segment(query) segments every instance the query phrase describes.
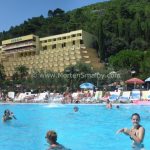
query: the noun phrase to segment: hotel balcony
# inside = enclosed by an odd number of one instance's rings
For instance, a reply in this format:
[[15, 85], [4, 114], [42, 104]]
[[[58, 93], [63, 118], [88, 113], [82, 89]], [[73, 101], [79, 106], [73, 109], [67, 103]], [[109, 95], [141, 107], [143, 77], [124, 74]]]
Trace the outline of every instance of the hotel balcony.
[[2, 49], [3, 50], [6, 51], [4, 50], [9, 50], [18, 48], [32, 46], [36, 46], [36, 42], [30, 41], [22, 43], [21, 43], [9, 45], [4, 46], [3, 44]]
[[13, 54], [23, 52], [27, 52], [36, 51], [36, 48], [32, 47], [27, 47], [29, 48], [18, 48], [9, 50], [5, 50], [5, 55], [9, 54]]

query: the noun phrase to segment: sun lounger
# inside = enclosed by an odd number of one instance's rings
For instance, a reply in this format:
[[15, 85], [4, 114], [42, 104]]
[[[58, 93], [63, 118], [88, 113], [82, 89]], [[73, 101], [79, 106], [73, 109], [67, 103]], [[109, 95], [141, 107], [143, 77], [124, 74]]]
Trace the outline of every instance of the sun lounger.
[[[45, 102], [47, 95], [48, 97], [48, 92], [43, 92], [45, 93], [41, 93], [36, 97], [34, 98], [34, 102]], [[48, 101], [48, 100], [47, 99], [47, 101]]]
[[140, 90], [134, 90], [131, 92], [130, 101], [142, 100], [141, 99], [141, 94]]
[[142, 95], [141, 99], [144, 101], [145, 100], [150, 100], [150, 91], [142, 91]]
[[26, 93], [20, 93], [19, 95], [15, 96], [14, 101], [15, 102], [23, 102], [25, 97], [26, 97]]
[[130, 91], [123, 91], [122, 96], [120, 96], [118, 100], [120, 101], [118, 102], [125, 102], [129, 101], [130, 97]]
[[63, 99], [64, 99], [63, 95], [56, 95], [58, 96], [54, 96], [52, 100], [51, 98], [52, 101], [50, 102], [55, 103], [62, 103]]
[[102, 97], [102, 91], [96, 91], [94, 98], [96, 103], [100, 102], [100, 101]]
[[119, 99], [120, 93], [121, 92], [110, 92], [110, 95], [109, 100], [111, 101], [115, 101]]

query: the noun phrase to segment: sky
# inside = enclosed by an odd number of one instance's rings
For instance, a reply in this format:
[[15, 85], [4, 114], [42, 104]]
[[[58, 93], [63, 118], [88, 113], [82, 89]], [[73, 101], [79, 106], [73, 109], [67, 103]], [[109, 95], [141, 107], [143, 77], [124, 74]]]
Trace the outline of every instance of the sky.
[[30, 18], [35, 17], [42, 15], [46, 18], [48, 10], [55, 10], [56, 8], [60, 8], [66, 12], [73, 9], [82, 7], [88, 5], [93, 4], [98, 2], [107, 1], [105, 0], [0, 0], [0, 32], [9, 30], [10, 27], [13, 26], [19, 25]]

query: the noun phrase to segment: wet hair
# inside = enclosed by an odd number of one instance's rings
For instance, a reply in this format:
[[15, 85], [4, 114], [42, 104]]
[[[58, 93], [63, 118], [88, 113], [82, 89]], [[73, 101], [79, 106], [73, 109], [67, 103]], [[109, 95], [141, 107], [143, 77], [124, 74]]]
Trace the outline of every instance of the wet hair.
[[5, 116], [7, 114], [7, 110], [5, 110], [4, 112]]
[[76, 105], [74, 108], [74, 111], [78, 111], [79, 109]]
[[10, 110], [6, 109], [4, 112], [5, 115], [10, 115], [10, 113], [11, 115]]
[[120, 108], [119, 104], [118, 106], [117, 104], [116, 108]]
[[49, 130], [46, 135], [46, 138], [51, 141], [55, 143], [57, 140], [57, 133], [53, 130]]
[[137, 116], [139, 119], [140, 121], [140, 115], [137, 113], [133, 113], [135, 114], [132, 114], [131, 118], [132, 120], [133, 116]]

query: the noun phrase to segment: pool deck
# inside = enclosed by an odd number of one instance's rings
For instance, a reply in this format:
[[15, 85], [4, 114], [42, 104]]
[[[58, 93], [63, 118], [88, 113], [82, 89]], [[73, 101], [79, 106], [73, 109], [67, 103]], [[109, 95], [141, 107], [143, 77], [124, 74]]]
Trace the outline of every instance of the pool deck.
[[[48, 105], [53, 104], [58, 105], [56, 104], [61, 105], [102, 105], [102, 106], [107, 104], [104, 103], [86, 103], [88, 104], [84, 103], [80, 103], [78, 104], [74, 103], [70, 104], [72, 103], [67, 104], [55, 103], [0, 103], [0, 105]], [[124, 103], [115, 103], [111, 105], [115, 106], [120, 105], [124, 106], [122, 105], [127, 106], [139, 106], [140, 105], [149, 106], [150, 104], [142, 104], [128, 103], [122, 104]]]

